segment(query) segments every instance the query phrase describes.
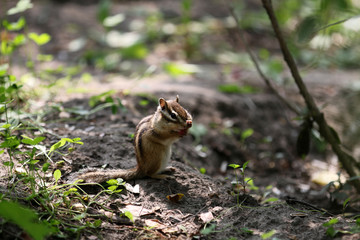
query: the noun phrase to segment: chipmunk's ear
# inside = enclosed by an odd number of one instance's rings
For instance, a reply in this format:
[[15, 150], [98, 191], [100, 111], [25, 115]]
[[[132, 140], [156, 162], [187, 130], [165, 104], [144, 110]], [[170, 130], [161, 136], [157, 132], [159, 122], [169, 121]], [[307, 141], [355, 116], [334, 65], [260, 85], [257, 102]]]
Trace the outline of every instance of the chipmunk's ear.
[[178, 102], [179, 102], [179, 95], [177, 95], [175, 101]]
[[160, 98], [159, 101], [159, 105], [163, 111], [164, 110], [167, 108], [167, 103], [165, 99], [164, 98]]

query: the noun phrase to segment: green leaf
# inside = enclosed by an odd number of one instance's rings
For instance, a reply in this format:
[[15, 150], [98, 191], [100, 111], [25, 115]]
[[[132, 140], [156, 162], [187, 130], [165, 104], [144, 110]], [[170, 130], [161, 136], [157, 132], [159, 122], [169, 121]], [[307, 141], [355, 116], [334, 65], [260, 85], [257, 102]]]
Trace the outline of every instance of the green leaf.
[[41, 142], [46, 138], [42, 136], [38, 136], [40, 137], [36, 137], [34, 140], [35, 145]]
[[[9, 64], [7, 63], [3, 63], [5, 64], [0, 64], [0, 77], [5, 77], [7, 74], [8, 68], [9, 70]], [[0, 93], [4, 92], [5, 91], [5, 87], [2, 86], [0, 89]]]
[[200, 70], [196, 65], [190, 64], [185, 64], [170, 62], [163, 64], [163, 69], [169, 74], [174, 77], [191, 74], [198, 72], [200, 72]]
[[273, 230], [270, 231], [262, 234], [261, 237], [263, 239], [267, 239], [273, 236], [276, 232], [277, 231], [273, 229]]
[[331, 237], [335, 237], [336, 235], [339, 231], [340, 230], [337, 230], [333, 227], [332, 226], [330, 227], [326, 230], [326, 234]]
[[113, 191], [115, 191], [116, 190], [118, 186], [114, 185], [111, 186], [110, 187], [109, 185], [108, 190]]
[[343, 209], [345, 209], [346, 208], [348, 203], [351, 199], [351, 197], [347, 198], [343, 203]]
[[126, 217], [130, 219], [130, 221], [134, 222], [134, 218], [132, 213], [129, 211], [125, 211], [124, 214]]
[[79, 190], [76, 188], [71, 188], [67, 191], [72, 192], [77, 192]]
[[268, 67], [271, 73], [275, 74], [279, 74], [283, 72], [284, 69], [282, 61], [275, 59], [274, 59], [269, 62]]
[[208, 235], [210, 234], [215, 230], [216, 226], [215, 224], [211, 224], [211, 225], [201, 230], [200, 233], [203, 235]]
[[206, 169], [204, 168], [200, 168], [199, 170], [201, 174], [205, 174], [206, 173]]
[[93, 96], [89, 99], [89, 106], [92, 107], [96, 106], [98, 104], [108, 97], [110, 97], [116, 93], [116, 90], [110, 90], [105, 92], [104, 92], [97, 95]]
[[80, 138], [76, 138], [72, 139], [68, 138], [60, 138], [62, 139], [58, 142], [52, 145], [49, 151], [49, 153], [51, 153], [57, 149], [60, 148], [66, 144], [67, 142], [76, 144], [83, 145], [83, 142], [79, 141], [82, 139]]
[[53, 176], [57, 184], [58, 181], [61, 177], [61, 171], [58, 169], [56, 169], [53, 174]]
[[136, 59], [140, 60], [145, 58], [148, 54], [148, 49], [145, 45], [141, 43], [137, 43], [129, 47], [122, 49], [120, 53], [121, 53], [121, 56], [125, 59]]
[[24, 34], [18, 34], [12, 41], [13, 46], [16, 47], [22, 45], [26, 42], [26, 38]]
[[149, 101], [145, 99], [143, 101], [142, 99], [139, 103], [140, 106], [147, 106], [149, 103]]
[[308, 41], [313, 37], [314, 37], [316, 32], [319, 28], [320, 23], [319, 25], [320, 20], [318, 16], [313, 15], [305, 18], [299, 25], [296, 32], [297, 34], [297, 38], [300, 43], [304, 43]]
[[189, 11], [192, 5], [192, 0], [182, 0], [182, 8], [187, 11]]
[[270, 55], [270, 53], [267, 49], [263, 48], [261, 50], [260, 48], [258, 55], [261, 60], [266, 61], [269, 59]]
[[49, 151], [49, 153], [50, 153], [61, 147], [65, 144], [65, 142], [60, 140], [60, 141], [52, 145]]
[[45, 172], [47, 171], [50, 165], [51, 164], [47, 162], [43, 164], [42, 171]]
[[275, 197], [273, 197], [265, 199], [262, 203], [273, 202], [280, 200], [279, 199]]
[[337, 11], [346, 11], [350, 7], [352, 6], [351, 3], [350, 4], [348, 0], [338, 0], [334, 1], [328, 0], [321, 0], [320, 5], [321, 14], [335, 9]]
[[246, 161], [243, 165], [242, 168], [244, 172], [246, 168], [249, 162], [250, 161]]
[[3, 21], [3, 24], [5, 28], [9, 31], [16, 31], [20, 30], [25, 26], [26, 22], [24, 17], [20, 17], [18, 21], [13, 23], [10, 23], [6, 20]]
[[33, 7], [33, 3], [32, 5], [31, 0], [19, 0], [17, 4], [14, 8], [9, 9], [7, 12], [8, 15], [12, 15], [23, 12], [28, 9], [32, 8]]
[[80, 138], [75, 138], [70, 141], [69, 142], [77, 144], [83, 145], [83, 142], [79, 141], [82, 139]]
[[97, 14], [97, 18], [99, 22], [103, 23], [104, 19], [105, 19], [109, 16], [111, 4], [111, 1], [107, 0], [101, 0], [99, 5]]
[[9, 129], [11, 126], [12, 125], [8, 123], [3, 125], [0, 127], [4, 129]]
[[251, 190], [256, 190], [260, 189], [256, 186], [255, 186], [252, 178], [251, 178], [248, 177], [244, 179], [245, 183], [249, 185]]
[[4, 140], [6, 141], [4, 141], [0, 144], [0, 148], [16, 148], [20, 143], [19, 138], [18, 140], [16, 136], [11, 136], [13, 137], [9, 137]]
[[221, 84], [223, 85], [219, 85], [218, 88], [219, 91], [225, 93], [230, 93], [247, 94], [256, 93], [258, 90], [255, 88], [249, 85], [240, 86], [236, 84]]
[[54, 58], [54, 56], [50, 54], [38, 54], [37, 56], [37, 60], [44, 62], [48, 62], [53, 60]]
[[39, 240], [46, 239], [44, 238], [54, 232], [54, 229], [49, 226], [44, 222], [40, 222], [35, 212], [18, 204], [19, 203], [4, 201], [0, 201], [0, 216], [3, 218], [16, 224], [26, 231], [34, 240]]
[[102, 220], [100, 219], [98, 219], [94, 221], [93, 226], [95, 228], [97, 228], [101, 226], [102, 222]]
[[240, 165], [236, 164], [230, 164], [227, 166], [234, 168], [235, 169], [240, 167]]
[[45, 33], [43, 33], [39, 35], [33, 32], [32, 32], [28, 34], [28, 37], [34, 41], [37, 45], [43, 45], [47, 43], [51, 40], [51, 36], [49, 34]]
[[83, 213], [76, 215], [72, 218], [75, 220], [80, 220], [86, 217], [88, 215], [86, 213]]
[[249, 128], [245, 130], [244, 130], [241, 135], [242, 142], [243, 141], [247, 139], [247, 138], [253, 135], [254, 131], [253, 129]]
[[12, 168], [14, 165], [14, 163], [12, 162], [6, 161], [2, 163], [4, 164], [2, 165], [9, 167], [11, 166]]
[[118, 181], [115, 179], [111, 179], [106, 182], [106, 183], [110, 185], [114, 185], [117, 186], [118, 185]]
[[332, 219], [322, 225], [326, 227], [331, 226], [337, 223], [338, 223], [339, 220], [336, 218], [334, 218]]
[[32, 139], [24, 135], [22, 136], [23, 138], [21, 141], [22, 143], [30, 145], [36, 145], [45, 139], [46, 138], [41, 136], [39, 137], [34, 138], [36, 139]]

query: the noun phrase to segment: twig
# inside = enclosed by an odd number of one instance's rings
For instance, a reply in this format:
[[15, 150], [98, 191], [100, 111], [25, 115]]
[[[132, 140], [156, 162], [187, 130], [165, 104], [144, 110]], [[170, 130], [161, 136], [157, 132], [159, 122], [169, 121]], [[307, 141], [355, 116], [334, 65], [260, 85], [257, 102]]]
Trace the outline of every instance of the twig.
[[264, 73], [261, 69], [259, 64], [255, 55], [250, 48], [241, 31], [241, 26], [239, 20], [234, 11], [233, 7], [229, 6], [229, 10], [236, 23], [237, 27], [237, 34], [239, 37], [240, 42], [244, 45], [246, 51], [254, 65], [258, 73], [265, 83], [270, 90], [284, 103], [287, 107], [298, 115], [300, 115], [300, 110], [295, 105], [290, 102], [283, 96], [278, 92], [271, 82], [271, 81]]
[[[317, 124], [318, 124], [320, 133], [329, 144], [331, 145], [332, 149], [337, 156], [343, 167], [346, 170], [350, 177], [354, 177], [357, 175], [354, 169], [353, 163], [354, 161], [353, 157], [343, 151], [336, 135], [335, 134], [333, 129], [328, 125], [323, 113], [319, 110], [302, 79], [299, 73], [296, 63], [289, 50], [283, 36], [281, 31], [273, 9], [271, 0], [262, 0], [262, 4], [266, 11], [270, 20], [277, 39], [278, 41], [285, 60], [299, 89], [300, 93], [303, 97], [309, 110], [310, 115]], [[360, 192], [360, 183], [359, 179], [356, 179], [351, 182], [359, 194]]]
[[316, 210], [324, 213], [330, 215], [328, 216], [333, 216], [335, 215], [331, 213], [324, 209], [321, 209], [313, 205], [303, 201], [295, 199], [296, 198], [287, 197], [286, 199], [286, 203], [288, 204], [292, 204], [297, 203], [307, 206]]

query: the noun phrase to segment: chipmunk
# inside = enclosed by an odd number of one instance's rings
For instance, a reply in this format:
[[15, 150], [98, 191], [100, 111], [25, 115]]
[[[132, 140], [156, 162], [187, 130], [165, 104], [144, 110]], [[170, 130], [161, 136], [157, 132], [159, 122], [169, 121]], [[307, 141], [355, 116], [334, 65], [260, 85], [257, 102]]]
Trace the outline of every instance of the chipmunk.
[[171, 156], [171, 148], [172, 144], [187, 134], [188, 129], [192, 127], [192, 117], [188, 111], [179, 104], [179, 97], [177, 96], [175, 100], [166, 101], [163, 97], [158, 100], [159, 104], [155, 113], [144, 118], [140, 121], [136, 128], [134, 136], [134, 142], [137, 164], [136, 168], [128, 169], [122, 169], [106, 170], [90, 172], [80, 175], [77, 179], [82, 179], [86, 182], [95, 182], [100, 183], [110, 179], [115, 179], [120, 178], [127, 180], [149, 177], [159, 179], [163, 179], [169, 176], [160, 173], [164, 171]]

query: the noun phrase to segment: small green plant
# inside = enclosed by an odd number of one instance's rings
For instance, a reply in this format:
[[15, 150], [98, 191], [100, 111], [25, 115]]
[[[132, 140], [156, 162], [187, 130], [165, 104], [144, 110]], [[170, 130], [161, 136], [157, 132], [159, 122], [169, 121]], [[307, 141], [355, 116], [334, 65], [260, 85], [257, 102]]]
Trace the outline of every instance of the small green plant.
[[116, 193], [120, 193], [122, 190], [123, 189], [118, 189], [119, 186], [124, 186], [126, 182], [122, 179], [121, 178], [117, 179], [111, 179], [106, 182], [109, 185], [107, 189], [108, 189], [110, 194]]
[[340, 229], [335, 227], [335, 226], [339, 221], [339, 219], [335, 218], [333, 218], [323, 224], [323, 227], [326, 227], [326, 235], [331, 237], [333, 238], [337, 236], [335, 235], [342, 234], [353, 234], [360, 233], [360, 218], [357, 218], [354, 223], [351, 224], [347, 230]]
[[359, 176], [351, 178], [344, 182], [341, 178], [341, 174], [339, 171], [338, 175], [338, 179], [334, 181], [329, 182], [327, 185], [325, 185], [321, 191], [323, 193], [328, 192], [330, 196], [331, 200], [340, 203], [342, 203], [343, 207], [344, 212], [346, 208], [350, 203], [352, 192], [351, 180], [358, 179], [360, 178]]
[[216, 226], [215, 224], [211, 224], [209, 225], [205, 225], [204, 228], [199, 232], [203, 235], [209, 235], [215, 231]]
[[274, 202], [278, 201], [279, 199], [275, 197], [268, 197], [272, 192], [272, 190], [273, 186], [271, 185], [267, 185], [269, 186], [266, 186], [265, 190], [262, 195], [261, 198], [261, 204], [267, 203]]
[[[237, 204], [240, 205], [240, 200], [239, 202], [240, 196], [240, 191], [242, 190], [243, 194], [247, 192], [247, 187], [254, 187], [252, 178], [246, 178], [245, 173], [246, 168], [249, 162], [250, 161], [247, 161], [241, 166], [237, 164], [229, 164], [229, 168], [230, 167], [234, 169], [235, 177], [235, 181], [231, 182], [234, 187], [234, 194], [236, 194], [237, 198]], [[240, 174], [240, 178], [239, 176]]]
[[245, 140], [253, 135], [254, 131], [252, 128], [247, 128], [249, 129], [244, 129], [246, 130], [242, 131], [241, 136], [241, 143], [244, 144]]
[[335, 237], [335, 235], [340, 231], [336, 229], [335, 230], [334, 225], [340, 221], [336, 218], [334, 218], [323, 224], [324, 227], [327, 227], [326, 234], [327, 235], [331, 237]]

